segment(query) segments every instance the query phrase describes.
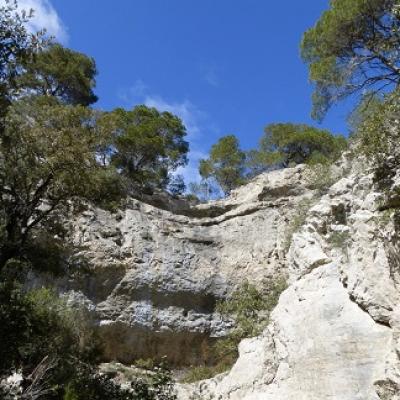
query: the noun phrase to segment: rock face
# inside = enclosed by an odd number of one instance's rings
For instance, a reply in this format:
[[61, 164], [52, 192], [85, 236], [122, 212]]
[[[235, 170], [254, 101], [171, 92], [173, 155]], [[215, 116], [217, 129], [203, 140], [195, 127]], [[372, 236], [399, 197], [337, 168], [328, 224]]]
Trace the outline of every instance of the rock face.
[[362, 175], [353, 167], [353, 173], [338, 182], [310, 208], [307, 219], [302, 227], [294, 234], [286, 261], [290, 284], [288, 289], [282, 294], [278, 305], [273, 312], [270, 324], [261, 337], [244, 340], [240, 346], [240, 357], [230, 372], [210, 380], [194, 385], [182, 385], [179, 389], [179, 398], [266, 400], [315, 400], [330, 399], [345, 400], [400, 399], [400, 257], [398, 235], [398, 223], [389, 212], [378, 211], [383, 196], [375, 190], [371, 175]]
[[104, 342], [106, 359], [130, 362], [135, 358], [159, 357], [165, 354], [172, 365], [190, 365], [209, 360], [209, 345], [217, 337], [225, 335], [230, 326], [214, 311], [216, 301], [224, 297], [246, 279], [260, 286], [266, 281], [286, 272], [284, 247], [286, 226], [301, 199], [312, 195], [304, 178], [304, 166], [292, 169], [272, 172], [258, 177], [250, 184], [235, 191], [229, 199], [189, 208], [182, 208], [169, 204], [167, 208], [173, 212], [134, 199], [124, 210], [113, 214], [97, 209], [88, 209], [74, 221], [75, 230], [74, 243], [82, 248], [81, 254], [89, 261], [91, 273], [80, 280], [66, 284], [65, 289], [73, 289], [78, 301], [83, 302], [95, 313]]
[[128, 362], [135, 358], [167, 356], [172, 365], [182, 366], [208, 361], [211, 342], [231, 328], [215, 311], [216, 301], [225, 297], [246, 279], [261, 287], [269, 280], [285, 275], [289, 283], [271, 317], [270, 323], [261, 336], [242, 341], [239, 348], [240, 356], [230, 372], [192, 385], [178, 385], [178, 399], [264, 400], [400, 400], [400, 218], [391, 211], [380, 211], [384, 195], [374, 186], [372, 173], [361, 171], [357, 162], [344, 161], [333, 168], [342, 177], [323, 195], [311, 184], [304, 166], [263, 174], [225, 200], [188, 208], [172, 201], [164, 207], [162, 201], [133, 200], [125, 209], [114, 214], [90, 208], [74, 220], [74, 242], [82, 248], [82, 255], [89, 261], [90, 273], [82, 278], [60, 283], [70, 294], [71, 299], [85, 304], [95, 317], [104, 342], [106, 359]]

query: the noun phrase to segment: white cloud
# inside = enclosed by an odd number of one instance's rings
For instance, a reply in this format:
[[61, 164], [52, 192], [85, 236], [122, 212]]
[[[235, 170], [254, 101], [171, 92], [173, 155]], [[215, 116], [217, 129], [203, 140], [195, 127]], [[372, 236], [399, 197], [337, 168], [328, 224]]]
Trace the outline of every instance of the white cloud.
[[207, 63], [203, 63], [200, 67], [201, 75], [202, 73], [202, 78], [210, 85], [216, 88], [220, 86], [220, 81], [218, 71], [219, 73], [220, 69], [214, 65]]
[[146, 94], [148, 90], [148, 86], [140, 79], [138, 79], [132, 86], [127, 89], [126, 88], [118, 90], [118, 94], [119, 99], [129, 106], [130, 106], [136, 101], [143, 101], [143, 98]]
[[[33, 18], [27, 24], [28, 28], [32, 33], [40, 30], [45, 29], [49, 35], [54, 36], [59, 42], [66, 43], [68, 39], [67, 29], [49, 0], [18, 0], [18, 8], [27, 11], [34, 10]], [[0, 0], [0, 5], [4, 5], [6, 0]]]
[[178, 168], [175, 173], [184, 177], [185, 182], [187, 185], [191, 182], [200, 182], [201, 178], [198, 168], [199, 168], [199, 161], [202, 159], [207, 158], [207, 154], [199, 150], [192, 149], [193, 145], [191, 142], [191, 150], [188, 156], [188, 163], [186, 166]]
[[204, 78], [208, 84], [209, 83], [211, 86], [218, 87], [219, 85], [219, 80], [216, 71], [212, 69], [209, 69], [209, 70], [205, 72]]
[[154, 107], [160, 111], [167, 111], [181, 118], [183, 122], [187, 129], [188, 134], [188, 138], [191, 140], [198, 138], [201, 134], [201, 130], [199, 124], [201, 119], [204, 115], [204, 113], [197, 109], [190, 101], [186, 100], [182, 102], [169, 102], [165, 101], [162, 97], [158, 96], [146, 96], [144, 100], [144, 104], [149, 107]]

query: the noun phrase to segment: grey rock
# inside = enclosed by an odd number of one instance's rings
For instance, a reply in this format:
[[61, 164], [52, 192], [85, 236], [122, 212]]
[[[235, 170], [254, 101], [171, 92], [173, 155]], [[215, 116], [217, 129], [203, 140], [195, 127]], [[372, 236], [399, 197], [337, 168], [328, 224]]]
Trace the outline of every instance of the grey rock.
[[395, 218], [386, 219], [379, 206], [383, 196], [374, 186], [371, 175], [365, 175], [355, 168], [360, 166], [356, 164], [353, 173], [337, 182], [309, 211], [307, 219], [302, 227], [294, 234], [285, 264], [289, 275], [290, 286], [281, 296], [268, 327], [261, 337], [243, 341], [239, 348], [240, 356], [230, 373], [193, 385], [179, 385], [179, 399], [203, 398], [208, 399], [322, 400], [326, 399], [355, 400], [400, 399], [400, 250]]
[[[400, 263], [399, 217], [381, 207], [386, 197], [374, 184], [372, 175], [361, 161], [344, 158], [332, 167], [337, 176], [345, 174], [322, 196], [311, 190], [305, 166], [262, 174], [226, 199], [188, 207], [180, 202], [169, 201], [163, 206], [163, 198], [132, 200], [126, 209], [113, 214], [97, 209], [89, 209], [74, 219], [74, 242], [82, 248], [81, 254], [89, 261], [90, 275], [60, 284], [73, 302], [83, 304], [93, 316], [104, 340], [106, 358], [129, 363], [135, 358], [160, 357], [166, 354], [173, 365], [180, 366], [207, 362], [212, 342], [230, 331], [232, 322], [224, 320], [215, 311], [215, 302], [225, 298], [246, 279], [262, 288], [271, 279], [287, 275], [289, 286], [283, 293], [262, 336], [243, 340], [239, 348], [240, 357], [230, 371], [214, 378], [191, 385], [178, 385], [178, 399], [264, 400], [399, 400], [400, 376]], [[305, 199], [315, 199], [304, 222], [294, 233], [287, 249], [287, 240], [291, 222], [298, 213], [298, 205]], [[396, 174], [394, 185], [400, 185], [400, 178]]]
[[179, 208], [179, 203], [169, 204], [160, 209], [160, 198], [150, 204], [133, 199], [126, 209], [114, 214], [92, 207], [74, 219], [74, 243], [82, 248], [81, 255], [89, 261], [91, 273], [78, 281], [74, 281], [69, 289], [80, 291], [95, 308], [99, 330], [106, 344], [105, 349], [106, 359], [130, 362], [135, 358], [159, 357], [166, 354], [173, 365], [188, 365], [206, 361], [209, 356], [209, 346], [216, 338], [226, 335], [232, 325], [215, 312], [216, 301], [224, 298], [246, 279], [261, 287], [267, 280], [286, 274], [284, 245], [286, 228], [298, 201], [310, 192], [303, 177], [305, 166], [299, 166], [292, 169], [277, 171], [259, 176], [249, 184], [234, 191], [229, 198], [195, 206]]

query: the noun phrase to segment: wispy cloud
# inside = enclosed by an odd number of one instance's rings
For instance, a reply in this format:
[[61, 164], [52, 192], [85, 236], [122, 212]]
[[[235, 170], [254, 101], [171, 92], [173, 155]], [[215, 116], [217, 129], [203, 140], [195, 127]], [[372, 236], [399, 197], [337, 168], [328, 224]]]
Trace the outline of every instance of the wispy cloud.
[[[27, 24], [29, 31], [34, 32], [45, 29], [50, 36], [54, 36], [56, 40], [62, 43], [66, 43], [68, 40], [68, 36], [67, 29], [56, 11], [49, 0], [18, 0], [18, 8], [21, 10], [26, 10], [28, 13], [31, 9], [34, 10], [33, 18]], [[6, 0], [0, 0], [0, 5], [4, 5]]]
[[[207, 158], [207, 153], [200, 150], [191, 149], [188, 156], [188, 164], [183, 167], [179, 167], [176, 171], [176, 175], [182, 175], [187, 185], [192, 182], [200, 182], [201, 178], [199, 171], [199, 160]], [[191, 148], [196, 146], [191, 145]]]
[[132, 86], [128, 88], [120, 89], [118, 92], [118, 96], [125, 104], [130, 106], [137, 101], [142, 101], [149, 89], [147, 85], [140, 79], [138, 79]]
[[217, 74], [215, 70], [210, 69], [205, 73], [204, 78], [208, 84], [209, 83], [211, 86], [218, 87], [219, 85], [219, 80]]
[[189, 100], [185, 100], [181, 102], [169, 102], [164, 99], [160, 96], [155, 96], [147, 95], [144, 100], [144, 104], [149, 107], [154, 107], [161, 111], [167, 111], [181, 118], [183, 122], [187, 129], [188, 134], [188, 138], [191, 140], [198, 139], [201, 134], [201, 128], [200, 123], [202, 118], [204, 118], [205, 114], [192, 104]]
[[218, 69], [216, 66], [207, 64], [203, 64], [200, 68], [201, 68], [201, 73], [204, 80], [210, 85], [214, 87], [219, 87], [220, 85], [220, 79], [218, 73]]

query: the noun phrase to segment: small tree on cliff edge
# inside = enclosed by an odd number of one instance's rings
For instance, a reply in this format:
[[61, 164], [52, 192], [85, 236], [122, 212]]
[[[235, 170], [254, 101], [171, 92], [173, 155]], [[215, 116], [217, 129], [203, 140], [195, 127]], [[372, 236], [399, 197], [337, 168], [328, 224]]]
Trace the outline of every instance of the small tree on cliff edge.
[[200, 161], [199, 172], [202, 178], [206, 180], [210, 178], [215, 178], [215, 179], [221, 187], [225, 194], [229, 194], [236, 187], [243, 183], [245, 153], [240, 149], [238, 139], [233, 135], [229, 135], [221, 138], [217, 143], [212, 146], [209, 158]]
[[320, 129], [304, 124], [280, 123], [268, 125], [265, 129], [265, 133], [260, 142], [261, 152], [264, 156], [264, 160], [272, 165], [276, 165], [286, 167], [296, 164], [305, 163], [312, 164], [333, 161], [338, 158], [347, 145], [346, 139], [340, 135], [332, 135], [329, 131]]
[[129, 111], [119, 108], [110, 113], [107, 117], [113, 120], [114, 128], [114, 138], [111, 153], [111, 163], [128, 179], [137, 187], [151, 189], [156, 187], [161, 188], [166, 188], [170, 179], [170, 173], [179, 167], [187, 164], [187, 156], [189, 145], [185, 139], [187, 132], [181, 120], [176, 116], [168, 112], [160, 112], [156, 109], [140, 105]]

